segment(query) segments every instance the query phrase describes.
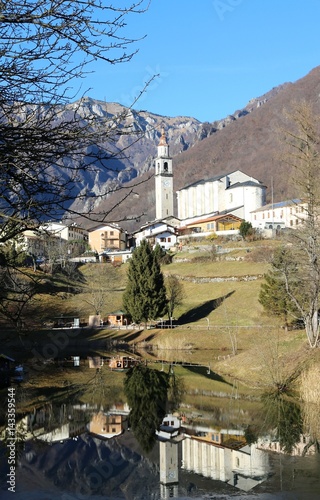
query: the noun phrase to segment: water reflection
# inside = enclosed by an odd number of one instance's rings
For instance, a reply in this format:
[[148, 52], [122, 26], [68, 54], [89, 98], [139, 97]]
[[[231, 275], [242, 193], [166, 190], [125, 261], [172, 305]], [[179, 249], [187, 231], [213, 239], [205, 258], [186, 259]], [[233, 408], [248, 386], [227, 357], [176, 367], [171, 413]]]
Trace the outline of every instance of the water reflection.
[[[158, 430], [153, 436], [155, 444], [146, 453], [134, 434], [130, 421], [130, 409], [114, 389], [115, 377], [124, 375], [110, 369], [105, 356], [92, 352], [85, 363], [82, 358], [78, 367], [66, 360], [44, 365], [42, 376], [49, 377], [48, 389], [36, 393], [39, 401], [33, 410], [17, 417], [17, 448], [19, 452], [17, 470], [17, 491], [15, 498], [76, 500], [109, 498], [107, 500], [156, 500], [172, 498], [211, 498], [218, 494], [221, 498], [246, 498], [253, 496], [263, 499], [290, 498], [318, 498], [320, 490], [318, 445], [319, 407], [315, 398], [305, 390], [303, 404], [292, 394], [275, 391], [264, 395], [261, 400], [254, 402], [262, 411], [254, 413], [245, 400], [240, 412], [241, 395], [237, 388], [204, 367], [188, 366], [188, 374], [199, 376], [199, 380], [214, 381], [218, 380], [233, 390], [226, 405], [227, 392], [216, 394], [207, 387], [200, 387], [191, 394], [194, 404], [191, 410], [181, 401], [183, 388], [165, 364], [161, 365], [171, 380], [169, 398], [164, 409], [166, 413]], [[0, 498], [12, 498], [5, 481], [8, 467], [5, 451], [5, 436], [3, 433], [0, 465], [1, 477]], [[150, 402], [153, 398], [152, 382], [149, 378], [150, 400], [138, 405], [135, 416], [141, 421], [141, 433], [150, 415]], [[63, 390], [52, 385], [59, 372], [65, 379]], [[24, 389], [24, 381], [17, 392], [27, 398], [31, 389]], [[84, 404], [82, 397], [85, 388], [89, 393], [88, 403]], [[309, 390], [312, 385], [309, 380], [305, 382]], [[123, 363], [130, 359], [123, 356]], [[123, 365], [115, 370], [127, 368]]]
[[[50, 491], [50, 498], [60, 498], [64, 500], [74, 500], [87, 498], [130, 499], [202, 498], [206, 495], [219, 494], [234, 497], [236, 491], [257, 496], [269, 493], [276, 499], [283, 490], [292, 492], [300, 489], [307, 476], [309, 481], [308, 490], [311, 496], [319, 491], [319, 459], [310, 446], [308, 452], [310, 456], [305, 459], [298, 456], [302, 449], [307, 443], [307, 436], [301, 436], [298, 447], [294, 447], [290, 456], [283, 454], [282, 446], [274, 434], [260, 436], [255, 444], [248, 445], [245, 429], [229, 428], [225, 429], [189, 424], [183, 419], [173, 414], [166, 415], [158, 432], [156, 444], [148, 454], [144, 452], [128, 427], [129, 406], [125, 404], [112, 405], [107, 409], [90, 405], [65, 403], [60, 405], [48, 404], [24, 416], [18, 422], [24, 446], [17, 470], [17, 498], [45, 498], [44, 491]], [[0, 498], [8, 498], [5, 483], [2, 479]], [[2, 454], [1, 472], [5, 472], [5, 458]]]

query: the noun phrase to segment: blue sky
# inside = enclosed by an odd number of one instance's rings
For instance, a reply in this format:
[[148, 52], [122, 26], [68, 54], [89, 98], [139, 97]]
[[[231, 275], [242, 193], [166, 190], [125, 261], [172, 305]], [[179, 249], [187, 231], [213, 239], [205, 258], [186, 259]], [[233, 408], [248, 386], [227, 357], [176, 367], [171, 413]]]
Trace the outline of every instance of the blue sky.
[[98, 64], [94, 74], [88, 76], [81, 88], [91, 88], [86, 94], [93, 98], [130, 105], [152, 75], [159, 74], [139, 101], [134, 107], [166, 116], [191, 116], [201, 121], [213, 121], [224, 117], [245, 106], [250, 99], [260, 96], [278, 85], [289, 81], [294, 82], [320, 64], [320, 0], [197, 0], [152, 0], [147, 13], [128, 17], [127, 33], [138, 38], [147, 35], [135, 46], [140, 50], [131, 61], [124, 64], [109, 66]]

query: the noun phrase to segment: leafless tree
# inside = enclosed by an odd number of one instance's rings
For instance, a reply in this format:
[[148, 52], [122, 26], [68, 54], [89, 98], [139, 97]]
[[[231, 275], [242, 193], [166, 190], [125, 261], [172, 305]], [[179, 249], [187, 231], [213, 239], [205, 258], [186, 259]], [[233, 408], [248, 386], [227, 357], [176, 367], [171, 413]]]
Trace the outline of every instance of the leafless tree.
[[320, 142], [319, 137], [320, 125], [319, 116], [308, 102], [303, 101], [294, 104], [293, 110], [288, 116], [288, 128], [281, 133], [282, 141], [285, 145], [283, 160], [292, 171], [292, 181], [298, 195], [305, 204], [304, 214], [297, 212], [296, 216], [298, 221], [297, 228], [291, 231], [289, 237], [292, 251], [290, 252], [292, 261], [290, 266], [283, 266], [282, 273], [287, 292], [301, 316], [304, 324], [308, 342], [311, 348], [317, 347], [319, 336], [319, 303], [320, 281], [320, 165]]
[[[60, 219], [70, 208], [75, 199], [95, 200], [98, 195], [84, 189], [79, 193], [79, 180], [82, 175], [109, 169], [111, 159], [124, 157], [132, 142], [139, 140], [139, 132], [134, 130], [128, 116], [131, 110], [106, 118], [90, 112], [83, 105], [83, 96], [86, 92], [80, 88], [94, 61], [107, 65], [129, 62], [137, 50], [139, 39], [127, 35], [126, 22], [135, 16], [143, 13], [148, 7], [149, 0], [123, 0], [115, 5], [99, 0], [0, 0], [0, 245], [18, 237], [27, 229], [36, 229], [43, 220]], [[20, 320], [19, 305], [29, 302], [32, 275], [27, 279], [18, 278], [18, 268], [11, 268], [7, 260], [1, 264], [2, 293], [1, 302], [7, 311], [15, 310]], [[118, 185], [108, 186], [98, 196], [106, 196], [112, 191], [122, 188]], [[120, 152], [116, 145], [120, 136], [124, 138], [124, 147]], [[123, 189], [123, 198], [129, 196], [132, 189]], [[11, 308], [13, 297], [17, 297], [16, 306]], [[90, 209], [83, 215], [90, 218]], [[107, 218], [109, 214], [105, 213], [100, 217]]]
[[184, 296], [184, 291], [183, 286], [181, 282], [176, 275], [170, 274], [166, 277], [165, 282], [166, 292], [168, 303], [167, 307], [168, 313], [169, 318], [172, 318], [175, 308], [181, 304], [183, 300]]
[[16, 268], [8, 265], [0, 267], [0, 313], [17, 331], [20, 335], [25, 326], [24, 322], [27, 308], [34, 298], [39, 289], [39, 280], [38, 278], [27, 273], [22, 272], [20, 268]]
[[[140, 15], [147, 7], [147, 0], [139, 0], [130, 4], [124, 0], [121, 7], [114, 7], [98, 0], [85, 0], [81, 2], [73, 0], [12, 0], [8, 2], [0, 2], [0, 167], [1, 174], [0, 189], [0, 243], [10, 239], [28, 228], [34, 228], [40, 220], [51, 218], [61, 218], [77, 195], [79, 173], [108, 168], [107, 160], [127, 154], [126, 150], [120, 151], [114, 145], [120, 135], [131, 137], [131, 141], [138, 141], [139, 135], [126, 120], [126, 113], [107, 120], [93, 114], [82, 115], [81, 99], [75, 104], [69, 103], [79, 96], [79, 82], [90, 70], [90, 63], [98, 59], [103, 65], [129, 62], [136, 50], [137, 40], [126, 36], [126, 19], [132, 15]], [[97, 196], [84, 190], [80, 196], [86, 199]], [[109, 194], [109, 187], [100, 196]], [[127, 140], [125, 149], [130, 146]]]

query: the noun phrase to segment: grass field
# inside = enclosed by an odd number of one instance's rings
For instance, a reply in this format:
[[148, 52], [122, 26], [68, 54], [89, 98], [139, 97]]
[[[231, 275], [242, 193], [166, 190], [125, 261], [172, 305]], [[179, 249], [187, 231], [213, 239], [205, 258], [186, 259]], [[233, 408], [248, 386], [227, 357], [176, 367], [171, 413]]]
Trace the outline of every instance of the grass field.
[[[259, 292], [263, 277], [268, 268], [266, 257], [275, 243], [255, 242], [251, 245], [240, 243], [228, 253], [219, 256], [219, 260], [211, 261], [208, 257], [208, 251], [202, 247], [177, 253], [171, 264], [163, 266], [163, 273], [178, 275], [184, 288], [184, 301], [174, 312], [176, 327], [172, 329], [83, 329], [71, 335], [66, 329], [60, 333], [42, 328], [43, 323], [61, 315], [86, 319], [94, 312], [94, 297], [98, 290], [103, 290], [103, 300], [102, 309], [105, 315], [122, 307], [122, 295], [126, 282], [127, 264], [115, 268], [109, 264], [89, 264], [81, 266], [77, 278], [56, 277], [44, 276], [44, 293], [34, 299], [29, 308], [26, 322], [28, 326], [19, 340], [10, 329], [1, 328], [4, 353], [16, 357], [33, 357], [36, 350], [44, 359], [57, 335], [66, 340], [66, 346], [58, 349], [59, 356], [72, 353], [105, 354], [107, 347], [114, 344], [132, 350], [157, 369], [167, 369], [169, 363], [180, 362], [185, 366], [174, 365], [174, 370], [184, 380], [187, 390], [184, 399], [185, 406], [203, 412], [217, 411], [217, 397], [220, 407], [228, 407], [236, 392], [241, 395], [241, 412], [256, 412], [256, 395], [313, 363], [320, 362], [318, 350], [308, 350], [304, 330], [287, 331], [282, 329], [278, 319], [265, 314], [258, 300]], [[64, 367], [55, 372], [51, 366], [43, 366], [42, 370], [32, 370], [24, 385], [24, 404], [26, 408], [54, 394], [56, 398], [81, 396], [82, 401], [88, 402], [94, 397], [101, 397], [109, 401], [123, 398], [122, 387], [124, 374], [111, 372], [105, 367], [98, 378], [88, 367], [81, 366], [79, 370]], [[143, 345], [152, 346], [152, 350], [144, 350]], [[219, 282], [207, 280], [220, 277]], [[189, 365], [200, 364], [199, 369]]]

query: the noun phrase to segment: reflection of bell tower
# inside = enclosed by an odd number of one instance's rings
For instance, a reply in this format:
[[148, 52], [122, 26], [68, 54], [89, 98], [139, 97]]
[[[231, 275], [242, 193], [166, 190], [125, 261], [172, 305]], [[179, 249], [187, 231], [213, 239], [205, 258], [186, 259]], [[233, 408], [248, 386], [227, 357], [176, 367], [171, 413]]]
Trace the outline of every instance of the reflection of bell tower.
[[166, 136], [164, 128], [162, 128], [160, 140], [158, 147], [158, 155], [155, 161], [155, 180], [156, 202], [156, 219], [161, 219], [173, 215], [173, 183], [172, 160], [169, 155], [169, 147], [167, 143]]
[[160, 496], [162, 500], [165, 500], [174, 497], [178, 496], [178, 443], [174, 441], [170, 440], [170, 441], [159, 441], [160, 461]]

